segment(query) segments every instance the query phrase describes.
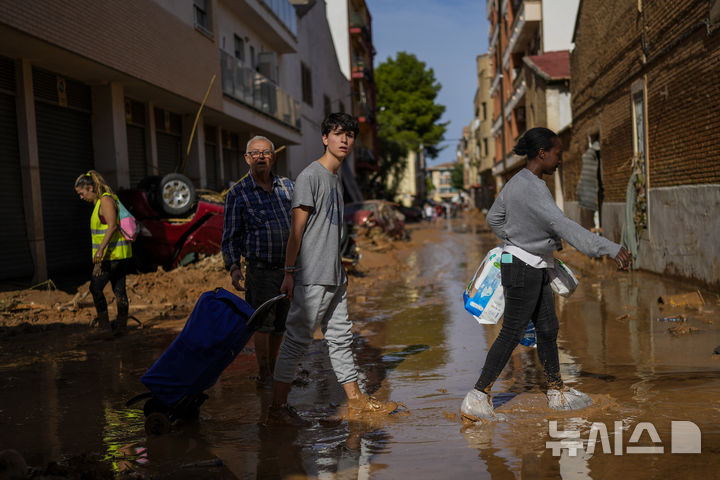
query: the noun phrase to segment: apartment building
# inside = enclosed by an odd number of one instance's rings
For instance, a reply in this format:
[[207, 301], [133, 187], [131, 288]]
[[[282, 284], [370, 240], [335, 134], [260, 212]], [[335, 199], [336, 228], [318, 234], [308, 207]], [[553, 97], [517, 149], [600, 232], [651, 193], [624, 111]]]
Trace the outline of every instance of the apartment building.
[[492, 169], [495, 163], [495, 142], [491, 133], [493, 120], [493, 103], [489, 93], [493, 77], [492, 66], [488, 53], [476, 56], [477, 80], [478, 85], [473, 102], [474, 110], [474, 116], [470, 126], [463, 130], [463, 136], [462, 141], [467, 143], [467, 157], [464, 174], [465, 182], [465, 190], [470, 193], [472, 205], [481, 210], [488, 209], [494, 200], [497, 189], [492, 173]]
[[[490, 87], [494, 116], [491, 132], [495, 145], [495, 164], [492, 172], [498, 179], [499, 187], [524, 166], [524, 158], [512, 154], [512, 148], [520, 136], [531, 127], [542, 126], [558, 131], [570, 126], [569, 77], [558, 73], [569, 70], [569, 59], [568, 50], [572, 47], [571, 40], [578, 0], [487, 0], [486, 10], [490, 23], [489, 54], [493, 69], [493, 79]], [[555, 192], [555, 184], [561, 185], [559, 173], [548, 182], [551, 191]]]
[[372, 24], [372, 17], [365, 0], [332, 0], [327, 3], [327, 14], [341, 70], [351, 83], [352, 113], [360, 122], [360, 132], [355, 145], [353, 163], [355, 177], [363, 192], [368, 193], [371, 189], [370, 181], [374, 173], [379, 171], [376, 112], [376, 88], [374, 78], [374, 61], [375, 49], [373, 45]]
[[571, 141], [563, 160], [565, 176], [566, 210], [569, 216], [589, 226], [587, 212], [597, 212], [604, 235], [618, 242], [622, 240], [636, 254], [636, 265], [643, 269], [695, 279], [715, 286], [720, 285], [720, 244], [717, 239], [720, 228], [720, 152], [717, 148], [720, 102], [720, 1], [696, 2], [689, 0], [636, 1], [626, 0], [609, 4], [600, 0], [584, 0], [578, 13], [574, 36], [575, 48], [571, 55], [573, 128]]
[[458, 162], [449, 162], [426, 168], [434, 188], [428, 194], [429, 198], [436, 202], [451, 202], [458, 197], [458, 190], [452, 186], [452, 172]]
[[[314, 13], [299, 20], [294, 7], [286, 0], [145, 0], [77, 2], [34, 1], [20, 3], [0, 0], [0, 148], [2, 152], [0, 201], [8, 222], [0, 237], [5, 247], [0, 254], [4, 266], [0, 278], [43, 278], [84, 267], [89, 261], [88, 207], [76, 197], [72, 184], [78, 175], [92, 168], [101, 172], [115, 189], [129, 188], [147, 176], [182, 171], [200, 188], [222, 189], [248, 171], [243, 156], [247, 140], [257, 133], [269, 137], [277, 147], [289, 146], [278, 155], [277, 172], [293, 177], [313, 159], [295, 147], [320, 140], [303, 125], [316, 121], [325, 110], [306, 107], [308, 91], [313, 95], [313, 106], [330, 99], [347, 98], [348, 88], [335, 73], [338, 67], [332, 49], [322, 47], [316, 57], [303, 44], [315, 29], [302, 23], [319, 19]], [[197, 111], [204, 99], [206, 103], [194, 129]], [[330, 30], [324, 18], [318, 29]], [[305, 77], [316, 83], [310, 89]]]

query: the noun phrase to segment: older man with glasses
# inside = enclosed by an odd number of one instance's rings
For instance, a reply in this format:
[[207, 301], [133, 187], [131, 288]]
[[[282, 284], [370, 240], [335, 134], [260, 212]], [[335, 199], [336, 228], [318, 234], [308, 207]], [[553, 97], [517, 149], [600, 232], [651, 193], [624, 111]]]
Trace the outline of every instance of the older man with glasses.
[[[255, 308], [279, 294], [284, 277], [285, 252], [291, 225], [291, 202], [293, 194], [293, 183], [287, 178], [276, 175], [271, 171], [275, 160], [274, 144], [264, 136], [255, 136], [247, 144], [245, 159], [250, 168], [249, 172], [232, 187], [226, 197], [222, 243], [222, 250], [225, 266], [231, 276], [233, 287], [239, 291], [246, 291], [246, 301]], [[285, 324], [290, 302], [280, 301], [273, 306], [263, 318], [254, 338], [259, 372], [256, 382], [260, 388], [272, 388], [272, 378], [275, 362], [285, 329]], [[244, 257], [246, 265], [246, 278], [244, 277], [241, 262]]]

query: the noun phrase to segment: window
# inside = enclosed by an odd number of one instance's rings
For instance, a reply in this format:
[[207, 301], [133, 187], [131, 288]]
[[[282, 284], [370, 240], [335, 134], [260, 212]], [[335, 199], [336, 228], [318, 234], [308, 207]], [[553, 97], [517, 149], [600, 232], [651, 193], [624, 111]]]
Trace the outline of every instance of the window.
[[487, 120], [487, 106], [486, 102], [482, 102], [482, 116], [483, 120]]
[[210, 17], [209, 4], [209, 0], [194, 0], [194, 15], [195, 27], [199, 29], [205, 33], [211, 33]]
[[242, 38], [237, 35], [234, 35], [235, 58], [245, 63], [245, 42]]
[[252, 46], [249, 47], [250, 55], [250, 67], [251, 69], [255, 69], [256, 67], [256, 61], [255, 48]]
[[301, 63], [301, 73], [302, 95], [303, 102], [311, 106], [313, 105], [312, 84], [311, 70], [303, 63]]
[[483, 144], [484, 156], [488, 156], [489, 153], [488, 148], [488, 139], [486, 138], [484, 139], [483, 140]]
[[331, 100], [329, 96], [327, 95], [323, 95], [324, 116], [326, 117], [330, 115], [332, 112]]

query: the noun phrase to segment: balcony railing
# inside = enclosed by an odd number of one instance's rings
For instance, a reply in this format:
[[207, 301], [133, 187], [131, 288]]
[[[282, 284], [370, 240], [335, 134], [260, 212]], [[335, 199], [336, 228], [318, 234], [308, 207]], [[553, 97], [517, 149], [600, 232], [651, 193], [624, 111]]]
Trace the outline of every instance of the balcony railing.
[[286, 27], [293, 35], [297, 35], [297, 19], [294, 7], [290, 3], [288, 0], [262, 0]]
[[354, 11], [351, 11], [349, 17], [350, 27], [366, 27], [367, 23], [365, 17], [358, 12]]
[[301, 111], [300, 102], [284, 91], [268, 78], [244, 65], [242, 61], [221, 50], [221, 65], [222, 87], [224, 94], [273, 117], [281, 122], [299, 130], [301, 126]]

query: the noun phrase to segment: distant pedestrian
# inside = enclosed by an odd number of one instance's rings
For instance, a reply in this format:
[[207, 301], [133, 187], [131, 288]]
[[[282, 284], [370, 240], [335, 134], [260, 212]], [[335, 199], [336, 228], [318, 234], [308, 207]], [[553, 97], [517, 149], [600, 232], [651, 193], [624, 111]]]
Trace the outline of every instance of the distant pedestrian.
[[[289, 236], [291, 219], [290, 215], [293, 184], [289, 179], [275, 174], [271, 171], [275, 161], [275, 151], [273, 143], [265, 137], [255, 136], [247, 144], [245, 159], [251, 171], [232, 187], [226, 197], [222, 243], [222, 250], [225, 267], [229, 270], [234, 288], [240, 291], [246, 291], [246, 301], [256, 309], [266, 301], [280, 294], [287, 241]], [[258, 368], [257, 385], [262, 388], [270, 388], [272, 384], [272, 374], [280, 345], [284, 334], [289, 302], [282, 300], [271, 307], [254, 335], [255, 351]], [[247, 278], [243, 277], [241, 261], [243, 257], [247, 263]]]
[[[119, 228], [118, 205], [119, 200], [98, 172], [91, 170], [76, 178], [75, 189], [80, 198], [94, 205], [90, 220], [90, 228], [92, 244], [92, 261], [94, 265], [90, 283], [90, 291], [92, 295], [97, 316], [93, 323], [102, 329], [108, 329], [112, 327], [117, 335], [126, 332], [129, 309], [129, 302], [126, 290], [126, 277], [132, 252], [131, 242], [125, 239]], [[117, 301], [117, 319], [111, 324], [109, 319], [108, 306], [103, 290], [109, 281]]]
[[433, 221], [433, 207], [428, 203], [426, 203], [424, 207], [424, 216], [426, 221], [431, 222]]
[[481, 374], [475, 386], [466, 396], [461, 406], [461, 416], [473, 421], [496, 418], [489, 395], [491, 387], [521, 339], [529, 322], [533, 322], [536, 332], [538, 354], [546, 375], [548, 407], [557, 410], [572, 410], [586, 407], [592, 403], [590, 396], [564, 385], [560, 375], [557, 339], [559, 324], [555, 311], [553, 292], [550, 287], [548, 269], [554, 265], [553, 252], [562, 248], [561, 240], [565, 240], [584, 254], [595, 257], [606, 255], [614, 258], [619, 268], [627, 269], [631, 259], [628, 251], [620, 245], [590, 232], [566, 217], [556, 205], [541, 175], [552, 175], [561, 162], [562, 143], [555, 133], [545, 128], [533, 128], [524, 134], [513, 150], [516, 155], [527, 156], [527, 166], [513, 177], [502, 189], [487, 215], [487, 223], [504, 244], [501, 260], [501, 278], [505, 299], [504, 319], [500, 333], [488, 352]]
[[363, 414], [370, 413], [388, 414], [397, 408], [396, 402], [383, 402], [361, 393], [358, 384], [358, 374], [351, 348], [353, 336], [347, 310], [347, 277], [341, 262], [340, 246], [343, 223], [343, 195], [341, 181], [338, 175], [343, 160], [351, 153], [359, 127], [356, 119], [346, 113], [332, 113], [322, 123], [321, 130], [325, 153], [301, 172], [296, 181], [292, 205], [292, 225], [286, 256], [285, 277], [281, 288], [292, 300], [287, 322], [287, 330], [275, 368], [273, 396], [266, 423], [297, 426], [306, 426], [309, 422], [301, 417], [287, 402], [297, 365], [312, 342], [315, 329], [320, 326], [328, 346], [331, 363], [337, 379], [347, 395], [349, 410]]

